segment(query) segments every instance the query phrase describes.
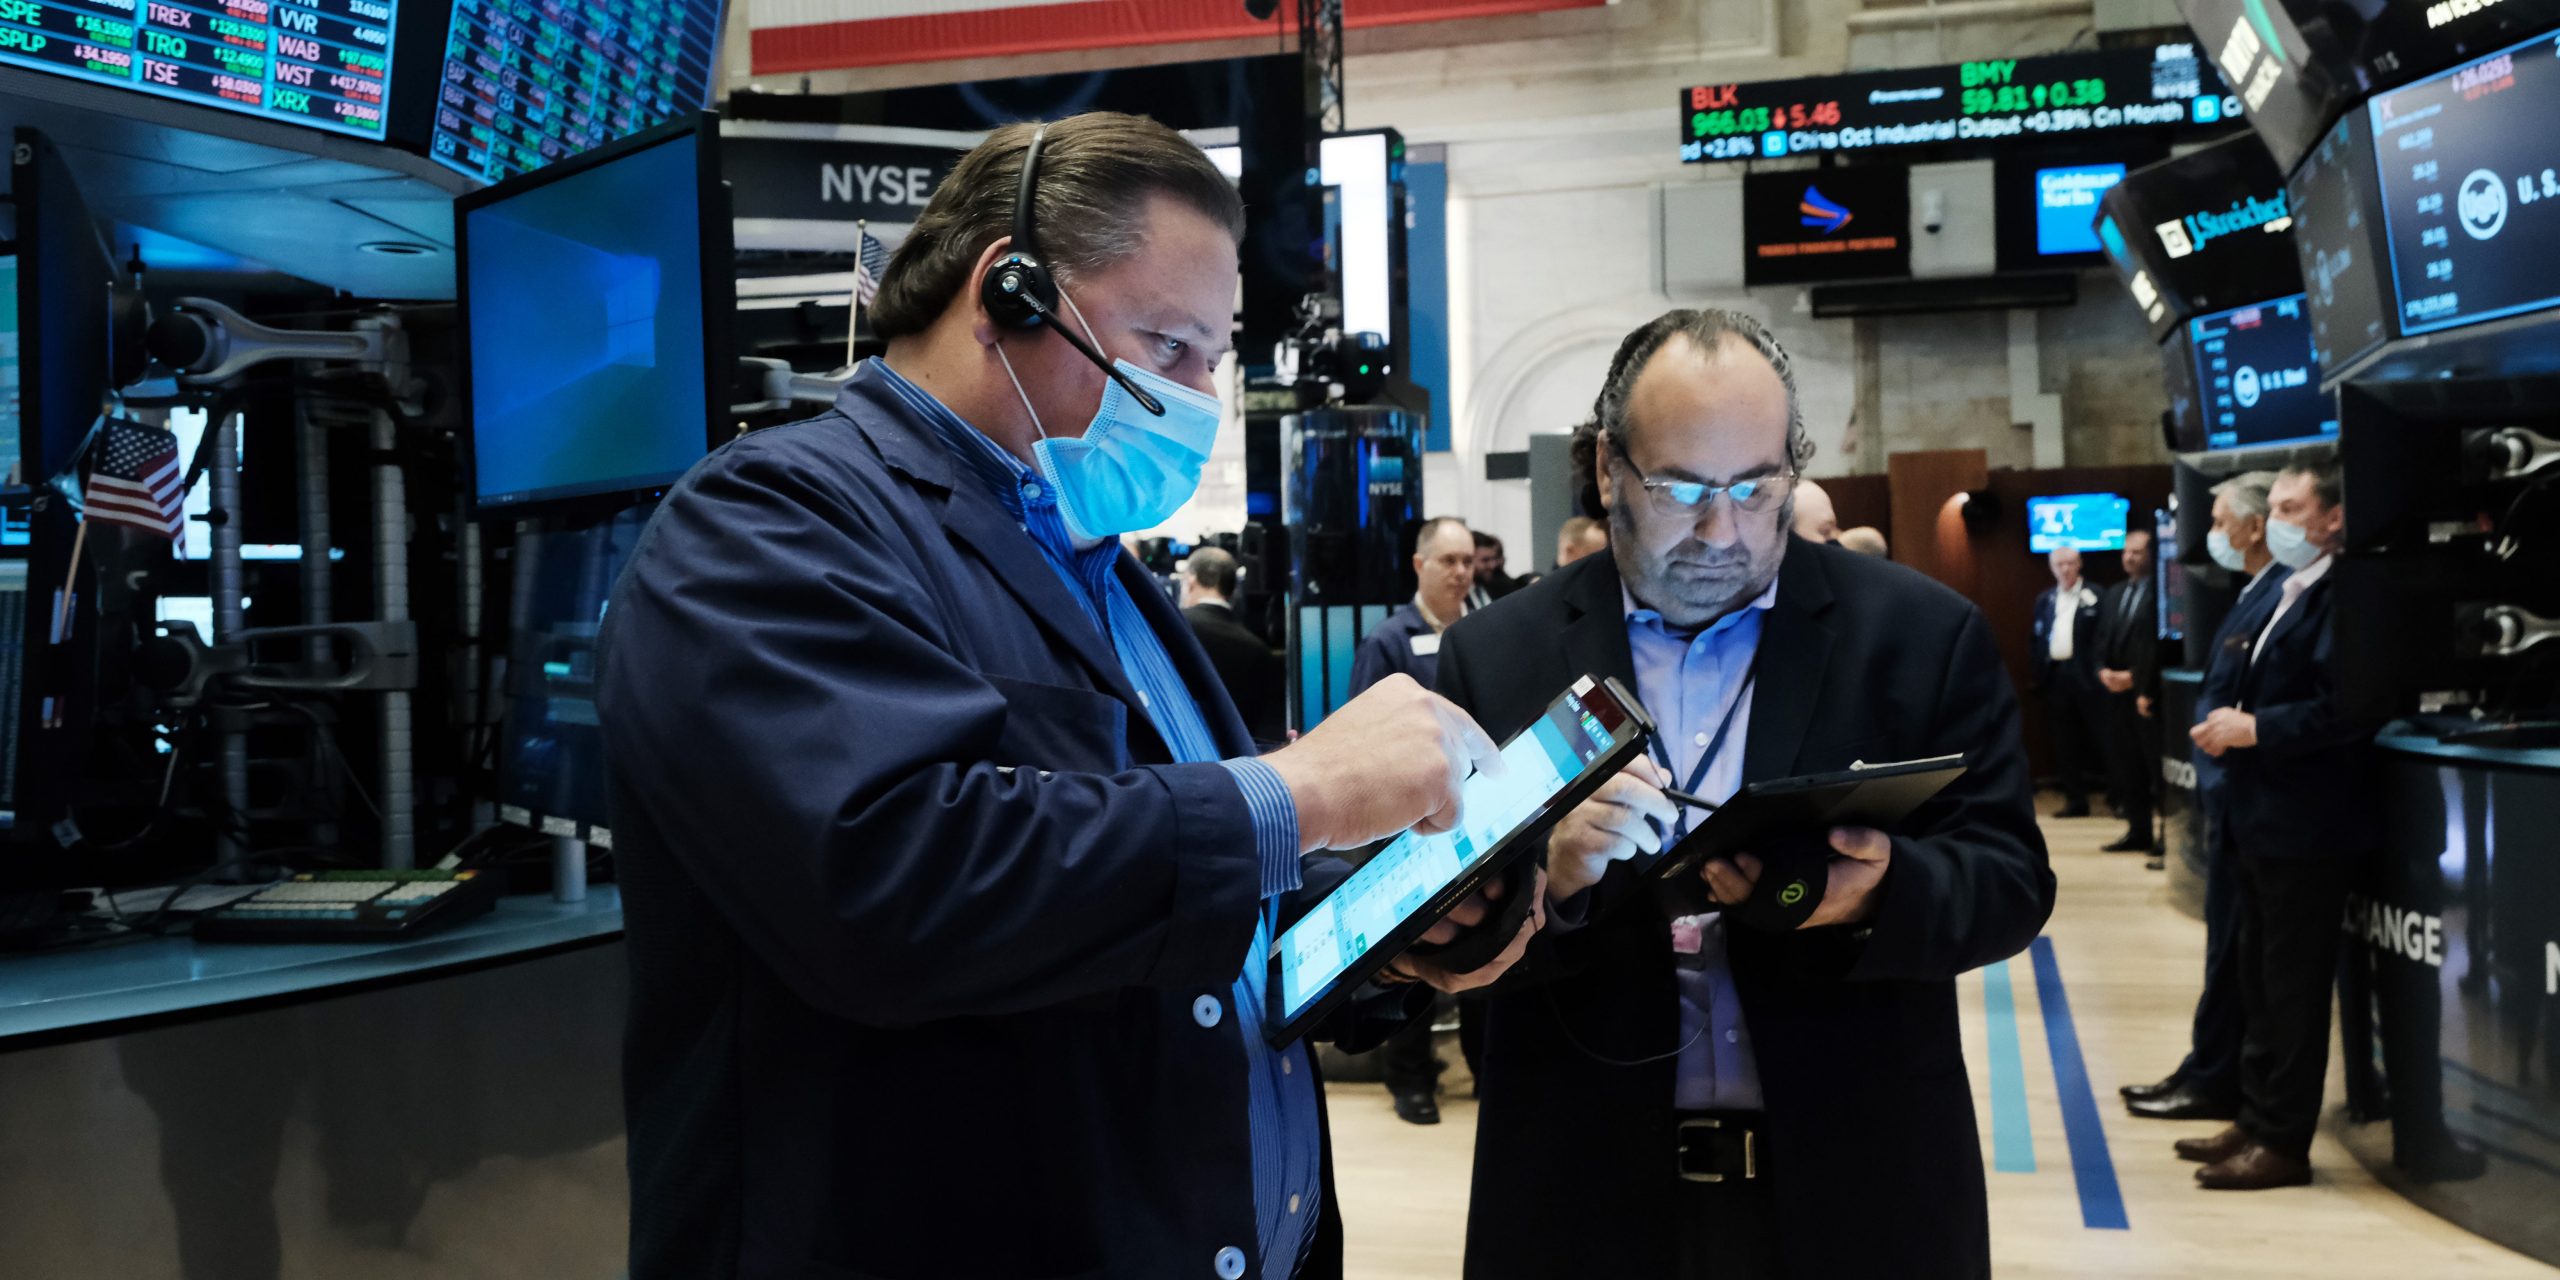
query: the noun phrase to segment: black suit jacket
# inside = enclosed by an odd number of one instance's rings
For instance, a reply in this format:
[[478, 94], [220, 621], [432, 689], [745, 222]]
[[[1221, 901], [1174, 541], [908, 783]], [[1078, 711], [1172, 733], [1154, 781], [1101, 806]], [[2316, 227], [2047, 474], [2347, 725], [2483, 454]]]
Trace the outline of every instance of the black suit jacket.
[[2101, 594], [2099, 630], [2100, 642], [2100, 665], [2104, 668], [2131, 672], [2135, 686], [2127, 696], [2158, 696], [2158, 595], [2155, 584], [2147, 578], [2140, 580], [2124, 580], [2106, 587]]
[[2034, 612], [2030, 654], [2034, 690], [2040, 693], [2059, 679], [2068, 687], [2098, 688], [2099, 629], [2100, 607], [2093, 591], [2089, 600], [2071, 610], [2070, 624], [2073, 628], [2073, 657], [2068, 664], [2057, 664], [2049, 657], [2058, 587], [2049, 587], [2039, 595]]
[[2331, 661], [2334, 596], [2332, 578], [2325, 576], [2308, 587], [2255, 648], [2254, 657], [2238, 676], [2232, 705], [2256, 716], [2257, 745], [2224, 753], [2226, 830], [2239, 849], [2252, 856], [2287, 858], [2350, 858], [2374, 849], [2379, 827], [2369, 800], [2375, 790], [2371, 737], [2377, 726], [2342, 716], [2337, 707]]
[[1279, 744], [1285, 740], [1286, 669], [1282, 658], [1261, 638], [1239, 620], [1231, 607], [1222, 603], [1203, 603], [1184, 610], [1184, 615], [1251, 734], [1258, 744]]
[[[1745, 738], [1746, 781], [1962, 751], [1972, 770], [1897, 833], [1880, 909], [1867, 926], [1768, 934], [1735, 927], [1728, 948], [1764, 1091], [1778, 1234], [1790, 1274], [1809, 1276], [1982, 1276], [1989, 1270], [1984, 1174], [1958, 1029], [1954, 976], [2024, 949], [2050, 914], [2056, 886], [2034, 815], [2015, 699], [1985, 621], [1968, 602], [1903, 566], [1793, 539], [1760, 641], [1757, 694]], [[1666, 915], [1651, 890], [1622, 868], [1593, 889], [1582, 929], [1543, 935], [1491, 995], [1466, 1266], [1469, 1280], [1666, 1276], [1675, 1246], [1673, 1091], [1678, 1009]], [[1453, 626], [1444, 645], [1438, 687], [1500, 739], [1526, 726], [1575, 676], [1595, 672], [1636, 687], [1614, 557], [1596, 554]]]

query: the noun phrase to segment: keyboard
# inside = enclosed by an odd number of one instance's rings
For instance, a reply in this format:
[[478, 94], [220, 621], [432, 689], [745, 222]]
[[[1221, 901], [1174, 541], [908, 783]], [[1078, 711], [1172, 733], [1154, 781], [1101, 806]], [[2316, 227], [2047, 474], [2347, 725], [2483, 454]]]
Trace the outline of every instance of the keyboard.
[[387, 940], [421, 935], [491, 911], [501, 894], [498, 877], [473, 871], [365, 871], [306, 873], [197, 916], [193, 932], [198, 940], [255, 942]]

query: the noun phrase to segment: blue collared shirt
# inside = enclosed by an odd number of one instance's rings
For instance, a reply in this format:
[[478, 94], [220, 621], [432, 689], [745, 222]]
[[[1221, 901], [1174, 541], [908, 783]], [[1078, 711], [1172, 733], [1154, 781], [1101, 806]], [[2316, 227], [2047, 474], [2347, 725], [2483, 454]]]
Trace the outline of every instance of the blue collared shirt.
[[[1661, 614], [1622, 592], [1639, 699], [1655, 718], [1676, 784], [1721, 804], [1740, 788], [1754, 689], [1747, 681], [1776, 588], [1774, 581], [1759, 597], [1694, 635], [1669, 630]], [[1753, 1050], [1727, 958], [1724, 923], [1717, 913], [1671, 921], [1680, 1007], [1674, 1106], [1686, 1110], [1760, 1110], [1764, 1105]], [[1731, 728], [1703, 776], [1691, 785], [1692, 775], [1730, 710]]]
[[1285, 1280], [1294, 1273], [1320, 1213], [1322, 1134], [1312, 1075], [1302, 1043], [1274, 1052], [1265, 1041], [1267, 962], [1272, 943], [1271, 900], [1300, 887], [1299, 832], [1294, 801], [1276, 771], [1254, 758], [1220, 760], [1212, 733], [1162, 640], [1146, 622], [1114, 568], [1122, 549], [1115, 540], [1077, 548], [1049, 487], [1040, 475], [878, 359], [864, 364], [882, 380], [992, 492], [1042, 552], [1090, 618], [1109, 638], [1151, 721], [1179, 763], [1221, 762], [1236, 778], [1252, 819], [1261, 862], [1264, 909], [1230, 998], [1246, 1061], [1254, 1195], [1264, 1280]]

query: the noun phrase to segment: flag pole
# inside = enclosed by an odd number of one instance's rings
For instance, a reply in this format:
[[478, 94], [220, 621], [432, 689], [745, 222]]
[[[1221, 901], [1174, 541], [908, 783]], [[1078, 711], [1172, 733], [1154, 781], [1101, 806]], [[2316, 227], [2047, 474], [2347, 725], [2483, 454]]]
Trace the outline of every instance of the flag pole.
[[856, 357], [861, 297], [860, 281], [863, 270], [862, 249], [867, 238], [867, 219], [857, 219], [855, 279], [849, 295], [848, 330], [844, 367], [849, 370], [855, 365]]

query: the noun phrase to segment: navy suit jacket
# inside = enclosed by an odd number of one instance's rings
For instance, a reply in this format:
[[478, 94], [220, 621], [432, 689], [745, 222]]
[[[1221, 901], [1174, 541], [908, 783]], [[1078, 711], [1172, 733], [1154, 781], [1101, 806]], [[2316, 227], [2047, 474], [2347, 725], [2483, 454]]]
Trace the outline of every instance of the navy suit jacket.
[[[668, 495], [618, 584], [602, 629], [600, 692], [633, 977], [625, 1067], [634, 1280], [748, 1277], [1084, 1277], [1207, 1274], [1222, 1247], [1243, 1247], [1258, 1274], [1244, 1052], [1226, 1005], [1256, 928], [1262, 874], [1245, 801], [1222, 766], [1172, 763], [1105, 636], [996, 498], [878, 384], [856, 383], [824, 417], [754, 433], [718, 449]], [[1252, 742], [1189, 627], [1126, 554], [1117, 569], [1198, 701], [1222, 753], [1250, 755]], [[1358, 1044], [1384, 1038], [1411, 1003], [1403, 993], [1371, 1001], [1329, 1030]], [[1341, 1239], [1329, 1184], [1307, 1274], [1338, 1273]], [[1315, 858], [1283, 919], [1348, 874], [1339, 860]]]
[[2288, 858], [2346, 858], [2368, 852], [2380, 837], [2369, 799], [2375, 790], [2371, 738], [2377, 726], [2339, 714], [2332, 672], [2334, 579], [2326, 576], [2309, 586], [2258, 646], [2254, 658], [2239, 675], [2231, 704], [2256, 716], [2257, 746], [2230, 750], [2221, 759], [2227, 780], [2224, 808], [2227, 835], [2249, 856]]
[[[2250, 650], [2280, 600], [2281, 586], [2291, 571], [2281, 564], [2272, 564], [2256, 582], [2245, 584], [2241, 594], [2216, 630], [2200, 683], [2194, 710], [2194, 723], [2201, 724], [2213, 709], [2236, 705], [2238, 685], [2248, 668]], [[2197, 750], [2189, 753], [2197, 774], [2199, 794], [2209, 802], [2218, 803], [2226, 781], [2220, 761]]]
[[[2073, 611], [2073, 658], [2060, 678], [2073, 687], [2100, 688], [2096, 676], [2100, 654], [2099, 593], [2084, 582], [2081, 586], [2088, 591], [2088, 599]], [[2033, 643], [2029, 656], [2034, 673], [2033, 688], [2041, 693], [2057, 678], [2057, 665], [2049, 657], [2058, 587], [2050, 587], [2038, 596], [2032, 629]]]

